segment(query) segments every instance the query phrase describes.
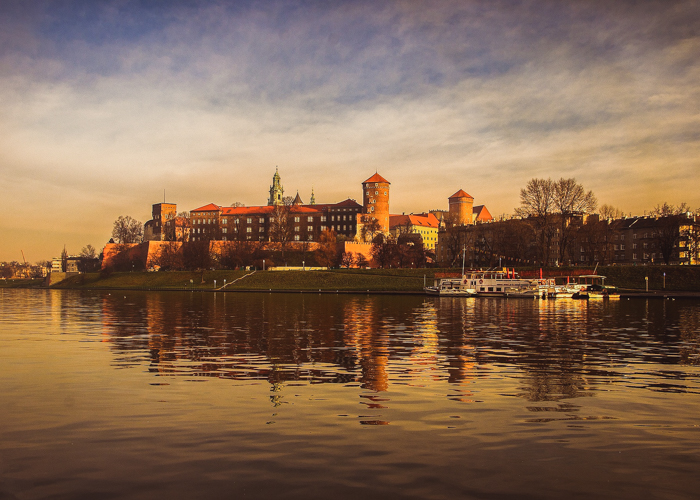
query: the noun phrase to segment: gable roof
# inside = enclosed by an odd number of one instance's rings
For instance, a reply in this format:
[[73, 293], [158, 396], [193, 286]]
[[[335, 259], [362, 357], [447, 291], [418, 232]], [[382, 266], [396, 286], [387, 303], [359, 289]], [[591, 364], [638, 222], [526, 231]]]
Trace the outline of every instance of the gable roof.
[[419, 227], [438, 228], [439, 222], [433, 213], [426, 214], [428, 215], [422, 214], [396, 215], [390, 215], [390, 229], [399, 226], [409, 225]]
[[221, 207], [212, 203], [209, 204], [190, 211], [191, 212], [217, 211], [220, 210]]
[[461, 189], [460, 190], [448, 198], [448, 199], [459, 198], [469, 198], [473, 199], [473, 197]]
[[385, 179], [377, 173], [375, 173], [375, 174], [365, 181], [364, 180], [363, 184], [368, 183], [375, 183], [379, 182], [386, 183], [390, 184], [390, 182]]
[[481, 205], [475, 206], [473, 208], [474, 219], [478, 221], [488, 221], [493, 220], [493, 217], [485, 206], [486, 205]]

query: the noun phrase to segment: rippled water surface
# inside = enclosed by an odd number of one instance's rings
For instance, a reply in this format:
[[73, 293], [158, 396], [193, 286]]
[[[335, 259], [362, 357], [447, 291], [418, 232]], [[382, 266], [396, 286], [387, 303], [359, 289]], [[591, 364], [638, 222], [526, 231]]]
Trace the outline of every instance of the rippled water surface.
[[0, 499], [149, 498], [438, 498], [697, 498], [700, 487], [700, 301], [600, 301], [427, 298], [416, 296], [48, 291], [44, 290], [0, 290]]

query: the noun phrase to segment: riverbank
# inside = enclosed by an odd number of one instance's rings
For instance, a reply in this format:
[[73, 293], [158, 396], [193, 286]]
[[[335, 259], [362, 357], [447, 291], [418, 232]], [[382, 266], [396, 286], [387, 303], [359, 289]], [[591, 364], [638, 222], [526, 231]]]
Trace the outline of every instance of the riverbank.
[[114, 273], [107, 276], [89, 273], [71, 277], [51, 287], [56, 288], [85, 289], [127, 289], [160, 290], [224, 291], [287, 291], [327, 292], [422, 293], [424, 283], [432, 283], [434, 273], [423, 270], [366, 270], [290, 271], [230, 271], [218, 270], [199, 272], [175, 271], [168, 272]]
[[[425, 284], [432, 284], [435, 277], [446, 273], [460, 275], [459, 269], [335, 269], [331, 270], [254, 271], [236, 270], [98, 273], [75, 274], [49, 287], [63, 289], [126, 289], [149, 290], [235, 291], [323, 292], [422, 293]], [[639, 296], [680, 298], [689, 296], [700, 297], [700, 266], [638, 266], [612, 266], [598, 268], [597, 273], [607, 277], [606, 284], [616, 285], [626, 297]], [[0, 280], [0, 288], [25, 288], [46, 286], [42, 279]], [[543, 269], [543, 276], [592, 273], [593, 269], [574, 267]], [[521, 273], [539, 274], [539, 268], [517, 269]]]

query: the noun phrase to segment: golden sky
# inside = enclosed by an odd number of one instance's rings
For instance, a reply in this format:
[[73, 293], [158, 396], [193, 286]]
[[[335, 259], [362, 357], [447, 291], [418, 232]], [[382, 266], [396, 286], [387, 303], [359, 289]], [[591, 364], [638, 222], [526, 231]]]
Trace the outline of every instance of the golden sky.
[[22, 249], [30, 262], [59, 255], [64, 245], [73, 254], [89, 243], [101, 250], [118, 215], [129, 215], [143, 222], [150, 218], [151, 205], [166, 199], [186, 211], [209, 203], [263, 205], [277, 165], [287, 194], [299, 194], [308, 203], [312, 186], [318, 203], [361, 198], [361, 182], [377, 171], [391, 183], [391, 212], [407, 213], [447, 207], [447, 197], [462, 188], [496, 215], [511, 214], [519, 204], [519, 191], [531, 177], [574, 177], [603, 202], [636, 216], [665, 201], [700, 208], [700, 4], [696, 1], [446, 1], [250, 2], [48, 1], [26, 2], [11, 0], [0, 5], [0, 260], [20, 260]]

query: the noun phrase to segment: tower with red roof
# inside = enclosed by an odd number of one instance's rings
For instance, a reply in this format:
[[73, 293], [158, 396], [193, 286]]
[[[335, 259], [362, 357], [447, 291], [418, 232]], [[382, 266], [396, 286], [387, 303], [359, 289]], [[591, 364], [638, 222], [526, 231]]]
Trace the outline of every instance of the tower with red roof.
[[457, 225], [470, 225], [473, 221], [473, 206], [474, 198], [470, 195], [461, 189], [453, 195], [449, 197], [449, 214], [452, 224]]
[[389, 232], [389, 192], [390, 182], [385, 179], [376, 172], [375, 174], [362, 183], [363, 187], [363, 213], [374, 217], [377, 221], [380, 227], [381, 232], [385, 234]]

